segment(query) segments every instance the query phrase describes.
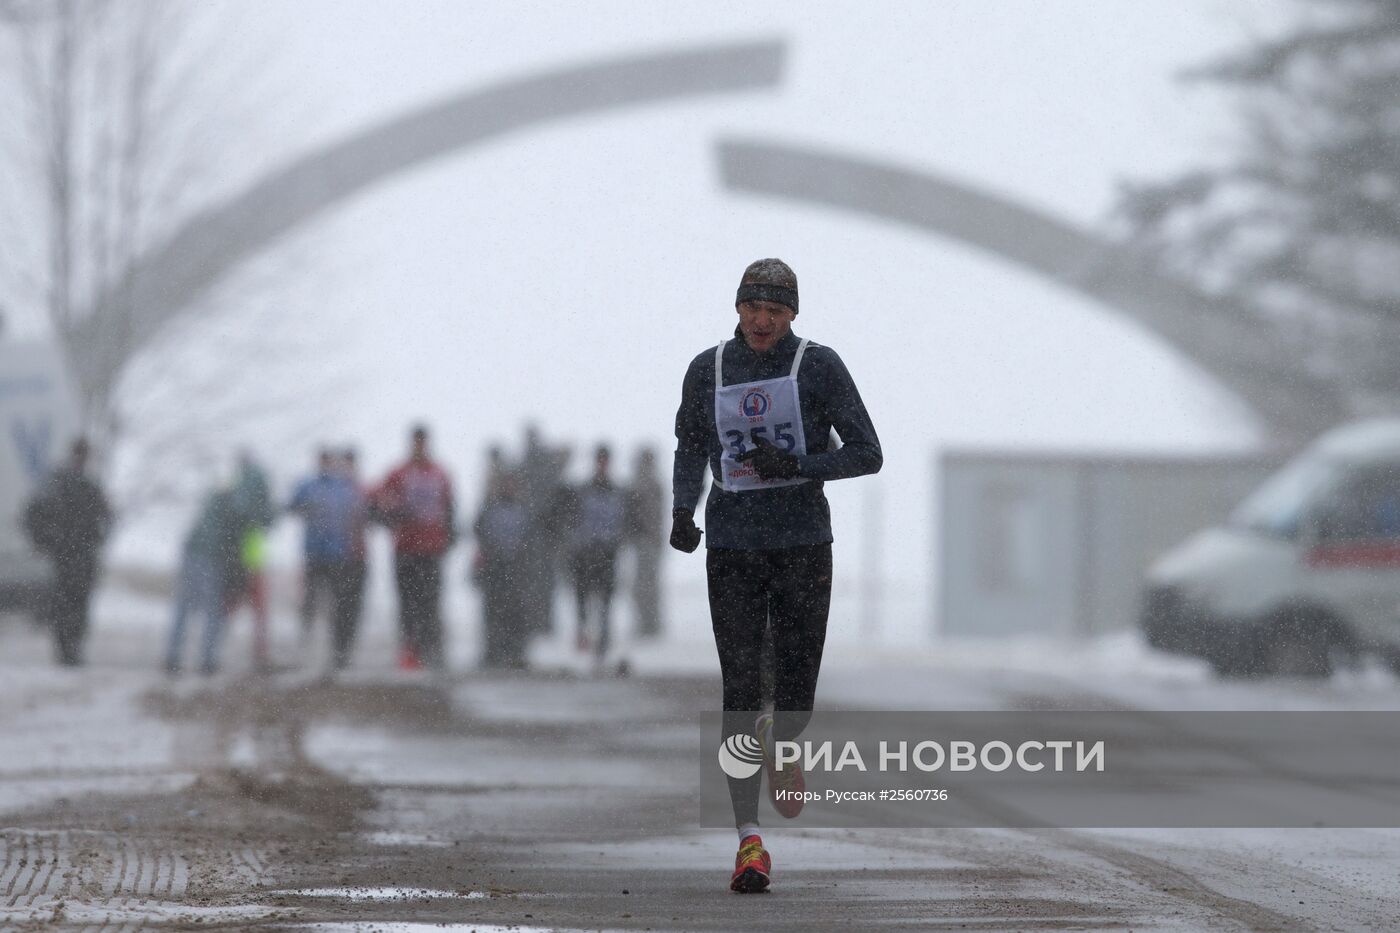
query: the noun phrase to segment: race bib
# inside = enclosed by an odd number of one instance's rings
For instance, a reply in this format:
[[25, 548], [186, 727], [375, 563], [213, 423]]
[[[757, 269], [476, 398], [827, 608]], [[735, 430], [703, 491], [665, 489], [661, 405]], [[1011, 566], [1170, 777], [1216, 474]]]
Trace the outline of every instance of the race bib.
[[806, 483], [809, 479], [803, 477], [765, 480], [759, 477], [752, 463], [741, 463], [735, 458], [758, 445], [760, 438], [786, 452], [801, 456], [807, 453], [797, 380], [797, 374], [808, 342], [805, 338], [799, 345], [789, 375], [782, 377], [728, 386], [723, 385], [722, 354], [725, 343], [721, 342], [716, 352], [715, 377], [715, 422], [721, 449], [721, 487], [727, 491], [740, 492]]

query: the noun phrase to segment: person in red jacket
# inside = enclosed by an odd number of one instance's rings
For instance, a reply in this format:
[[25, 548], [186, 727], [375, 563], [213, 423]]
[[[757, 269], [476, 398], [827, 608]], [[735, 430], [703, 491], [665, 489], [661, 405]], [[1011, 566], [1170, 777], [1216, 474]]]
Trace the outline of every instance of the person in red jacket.
[[416, 669], [424, 664], [441, 669], [444, 659], [440, 601], [442, 558], [455, 541], [454, 503], [450, 481], [445, 471], [428, 456], [428, 429], [420, 424], [412, 429], [410, 459], [392, 472], [371, 495], [375, 514], [393, 531], [401, 635], [400, 668]]

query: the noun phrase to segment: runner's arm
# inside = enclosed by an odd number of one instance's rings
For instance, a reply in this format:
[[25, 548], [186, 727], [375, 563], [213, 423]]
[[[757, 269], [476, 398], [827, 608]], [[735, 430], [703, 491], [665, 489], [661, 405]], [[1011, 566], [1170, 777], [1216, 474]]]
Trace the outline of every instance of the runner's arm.
[[842, 442], [840, 449], [808, 454], [798, 458], [799, 476], [822, 481], [850, 478], [879, 472], [883, 462], [883, 452], [872, 422], [854, 382], [844, 364], [836, 354], [828, 349], [821, 372], [822, 388], [831, 422]]
[[710, 443], [715, 427], [707, 421], [706, 388], [700, 361], [698, 357], [688, 368], [683, 384], [682, 397], [675, 421], [675, 433], [677, 440], [672, 476], [673, 508], [683, 508], [694, 512], [704, 490], [704, 475], [709, 466]]

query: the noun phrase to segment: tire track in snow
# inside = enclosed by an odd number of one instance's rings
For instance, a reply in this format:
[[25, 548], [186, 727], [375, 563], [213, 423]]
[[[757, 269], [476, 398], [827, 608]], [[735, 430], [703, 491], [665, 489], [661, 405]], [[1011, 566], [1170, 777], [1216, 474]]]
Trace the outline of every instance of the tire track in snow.
[[[16, 916], [60, 902], [84, 901], [83, 892], [96, 896], [84, 906], [113, 911], [105, 920], [85, 923], [81, 929], [103, 933], [144, 928], [147, 920], [133, 920], [131, 914], [158, 916], [164, 908], [180, 903], [187, 893], [191, 872], [190, 859], [177, 850], [160, 848], [154, 840], [136, 840], [113, 833], [40, 832], [10, 829], [0, 831], [0, 906], [10, 915], [0, 914], [0, 928], [11, 919], [39, 920], [38, 916]], [[260, 864], [260, 855], [248, 849], [250, 865]]]
[[22, 842], [18, 842], [8, 833], [0, 834], [0, 900], [7, 900], [12, 892], [20, 870], [20, 866]]
[[15, 907], [20, 900], [29, 894], [40, 871], [43, 848], [26, 833], [21, 836], [22, 841], [21, 856], [18, 862], [19, 871], [11, 885], [11, 895], [6, 906]]

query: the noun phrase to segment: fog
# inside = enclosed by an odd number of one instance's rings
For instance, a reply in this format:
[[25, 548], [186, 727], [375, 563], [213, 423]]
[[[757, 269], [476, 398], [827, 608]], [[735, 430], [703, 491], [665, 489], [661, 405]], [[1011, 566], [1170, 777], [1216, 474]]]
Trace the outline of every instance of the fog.
[[[727, 41], [775, 38], [787, 52], [780, 86], [629, 108], [527, 128], [390, 178], [315, 220], [222, 283], [223, 302], [166, 338], [197, 361], [233, 334], [291, 348], [285, 361], [261, 352], [224, 390], [253, 408], [272, 397], [277, 407], [228, 425], [228, 448], [251, 443], [284, 486], [306, 469], [318, 441], [359, 442], [368, 475], [379, 475], [402, 451], [407, 423], [420, 418], [438, 429], [437, 448], [469, 504], [480, 496], [484, 447], [516, 440], [526, 419], [582, 451], [599, 439], [667, 450], [681, 376], [690, 357], [733, 331], [732, 291], [743, 266], [757, 256], [780, 255], [798, 271], [804, 301], [796, 332], [838, 349], [855, 376], [886, 446], [886, 469], [874, 480], [831, 487], [839, 576], [855, 572], [861, 504], [878, 489], [886, 511], [883, 575], [914, 593], [897, 626], [912, 633], [926, 626], [936, 522], [932, 464], [939, 451], [966, 446], [1171, 452], [1247, 449], [1261, 438], [1247, 410], [1187, 361], [1117, 314], [993, 256], [877, 220], [723, 189], [715, 145], [725, 138], [799, 144], [931, 172], [1000, 193], [1089, 228], [1106, 225], [1119, 180], [1160, 176], [1209, 155], [1227, 134], [1220, 95], [1179, 83], [1177, 72], [1278, 21], [1276, 4], [1101, 2], [995, 6], [971, 2], [825, 9], [815, 16], [807, 5], [709, 5], [689, 11], [621, 3], [593, 11], [420, 2], [407, 12], [373, 3], [229, 4], [224, 16], [231, 74], [249, 74], [248, 156], [214, 179], [211, 202], [304, 152], [410, 108], [465, 89], [608, 57]], [[111, 558], [116, 562], [174, 562], [172, 526], [189, 519], [179, 508], [153, 510], [124, 524]], [[158, 381], [170, 355], [156, 352], [130, 378]], [[119, 460], [118, 479], [141, 463]], [[688, 573], [672, 559], [668, 576]]]
[[[1400, 410], [1394, 112], [1395, 4], [1222, 0], [703, 4], [205, 0], [0, 0], [0, 927], [444, 929], [1384, 928], [1397, 913], [1393, 711], [1400, 708], [1400, 422], [1339, 423]], [[670, 511], [675, 419], [688, 364], [734, 334], [740, 274], [764, 256], [795, 269], [809, 381], [824, 417], [844, 360], [881, 439], [883, 467], [848, 402], [847, 478], [829, 481], [834, 564], [822, 544], [683, 551], [701, 537]], [[1113, 781], [1046, 784], [1024, 760], [993, 790], [987, 774], [913, 771], [833, 803], [830, 754], [783, 771], [773, 749], [800, 735], [982, 748], [1082, 747]], [[733, 536], [824, 532], [812, 487], [759, 488], [798, 478], [796, 457], [753, 450], [750, 505], [710, 528]], [[1304, 61], [1302, 86], [1274, 85], [1293, 54], [1268, 43], [1336, 15], [1373, 17]], [[744, 386], [721, 422], [782, 439], [791, 400]], [[792, 294], [780, 265], [756, 284], [781, 300], [743, 313], [777, 320]], [[629, 484], [641, 449], [653, 448], [660, 485]], [[529, 429], [545, 440], [522, 464]]]

